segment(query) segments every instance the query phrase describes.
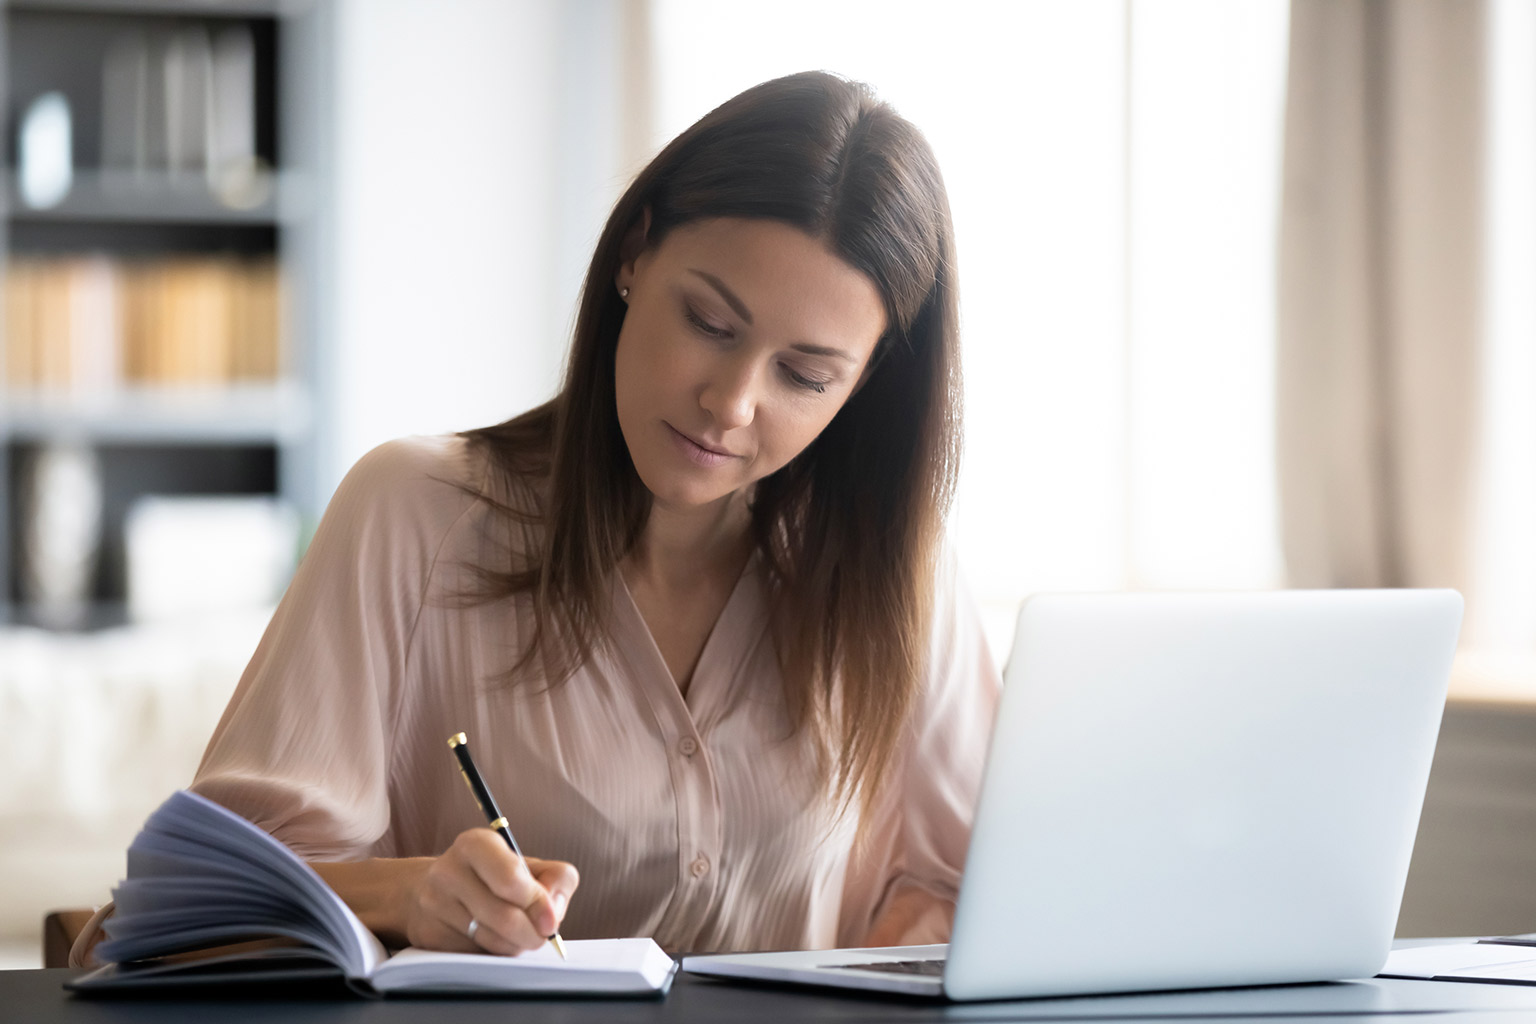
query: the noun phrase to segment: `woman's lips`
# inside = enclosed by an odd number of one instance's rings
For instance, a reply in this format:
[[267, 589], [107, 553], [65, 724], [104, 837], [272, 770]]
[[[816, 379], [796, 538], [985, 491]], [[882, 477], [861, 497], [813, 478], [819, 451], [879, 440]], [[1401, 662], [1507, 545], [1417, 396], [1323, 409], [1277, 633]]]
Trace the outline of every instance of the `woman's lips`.
[[730, 452], [716, 449], [702, 444], [668, 424], [665, 424], [678, 450], [690, 461], [703, 468], [715, 468], [738, 457]]

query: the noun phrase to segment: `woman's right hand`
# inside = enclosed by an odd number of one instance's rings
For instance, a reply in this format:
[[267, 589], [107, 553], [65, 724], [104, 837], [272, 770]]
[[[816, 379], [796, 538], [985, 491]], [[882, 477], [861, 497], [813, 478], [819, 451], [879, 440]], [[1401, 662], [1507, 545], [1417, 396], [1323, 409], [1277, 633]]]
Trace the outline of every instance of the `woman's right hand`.
[[[529, 857], [524, 865], [497, 833], [484, 826], [462, 831], [444, 854], [436, 857], [312, 863], [312, 867], [386, 944], [406, 944], [426, 949], [513, 955], [540, 947], [558, 930], [579, 881], [578, 871], [570, 863]], [[477, 923], [472, 940], [469, 934], [471, 920]]]
[[[483, 826], [461, 832], [445, 853], [434, 859], [416, 886], [405, 929], [410, 944], [419, 948], [514, 955], [541, 947], [561, 926], [570, 897], [580, 882], [575, 866], [561, 861], [526, 858], [526, 863], [513, 854], [499, 834]], [[472, 939], [469, 934], [471, 921], [476, 923]]]

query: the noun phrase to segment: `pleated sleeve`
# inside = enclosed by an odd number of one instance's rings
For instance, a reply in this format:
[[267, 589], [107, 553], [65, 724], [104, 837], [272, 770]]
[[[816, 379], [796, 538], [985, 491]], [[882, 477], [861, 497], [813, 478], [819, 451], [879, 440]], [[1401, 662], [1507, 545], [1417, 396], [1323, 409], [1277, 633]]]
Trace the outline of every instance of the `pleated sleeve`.
[[297, 571], [208, 745], [192, 789], [253, 821], [309, 860], [348, 860], [379, 854], [375, 846], [390, 824], [392, 741], [410, 707], [412, 640], [437, 560], [453, 527], [475, 502], [452, 477], [464, 469], [462, 444], [451, 438], [412, 438], [383, 444], [358, 462], [338, 488]]

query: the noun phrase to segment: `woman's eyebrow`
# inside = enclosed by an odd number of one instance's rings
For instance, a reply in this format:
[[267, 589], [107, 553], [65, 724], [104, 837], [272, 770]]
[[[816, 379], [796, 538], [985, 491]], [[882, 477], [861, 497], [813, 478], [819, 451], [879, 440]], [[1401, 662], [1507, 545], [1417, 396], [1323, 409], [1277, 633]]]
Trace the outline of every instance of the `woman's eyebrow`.
[[800, 343], [790, 346], [793, 350], [811, 355], [831, 357], [850, 362], [856, 362], [855, 357], [847, 352], [839, 349], [805, 343]]
[[703, 280], [719, 293], [722, 299], [749, 325], [753, 325], [753, 317], [746, 305], [716, 276], [702, 270], [692, 268], [688, 271]]
[[[717, 277], [705, 271], [690, 267], [688, 272], [693, 274], [714, 288], [720, 295], [749, 326], [754, 322], [751, 313], [742, 301]], [[843, 350], [807, 343], [800, 343], [790, 346], [795, 350], [806, 354], [831, 357], [850, 362], [856, 362], [855, 357]]]

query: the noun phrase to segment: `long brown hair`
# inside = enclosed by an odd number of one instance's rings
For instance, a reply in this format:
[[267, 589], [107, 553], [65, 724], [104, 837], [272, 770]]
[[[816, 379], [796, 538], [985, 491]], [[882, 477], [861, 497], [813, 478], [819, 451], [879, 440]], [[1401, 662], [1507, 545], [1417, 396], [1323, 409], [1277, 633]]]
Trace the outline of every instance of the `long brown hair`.
[[605, 633], [612, 575], [645, 526], [651, 500], [630, 459], [616, 415], [614, 352], [627, 307], [614, 286], [628, 236], [651, 214], [644, 244], [655, 246], [680, 224], [715, 217], [774, 219], [801, 228], [874, 282], [884, 301], [888, 328], [875, 350], [873, 371], [819, 437], [791, 462], [757, 484], [751, 502], [752, 527], [774, 603], [774, 636], [794, 726], [814, 729], [823, 767], [844, 805], [857, 794], [866, 810], [898, 744], [926, 670], [936, 553], [958, 466], [961, 391], [953, 233], [947, 198], [935, 158], [923, 136], [863, 84], [812, 71], [763, 83], [724, 103], [671, 142], [637, 177], [611, 213], [587, 272], [563, 386], [556, 399], [505, 423], [466, 433], [508, 478], [540, 480], [527, 505], [500, 503], [503, 513], [539, 527], [537, 547], [524, 565], [480, 571], [486, 597], [530, 596], [535, 630], [513, 672], [539, 667], [551, 684], [561, 682], [588, 656]]

